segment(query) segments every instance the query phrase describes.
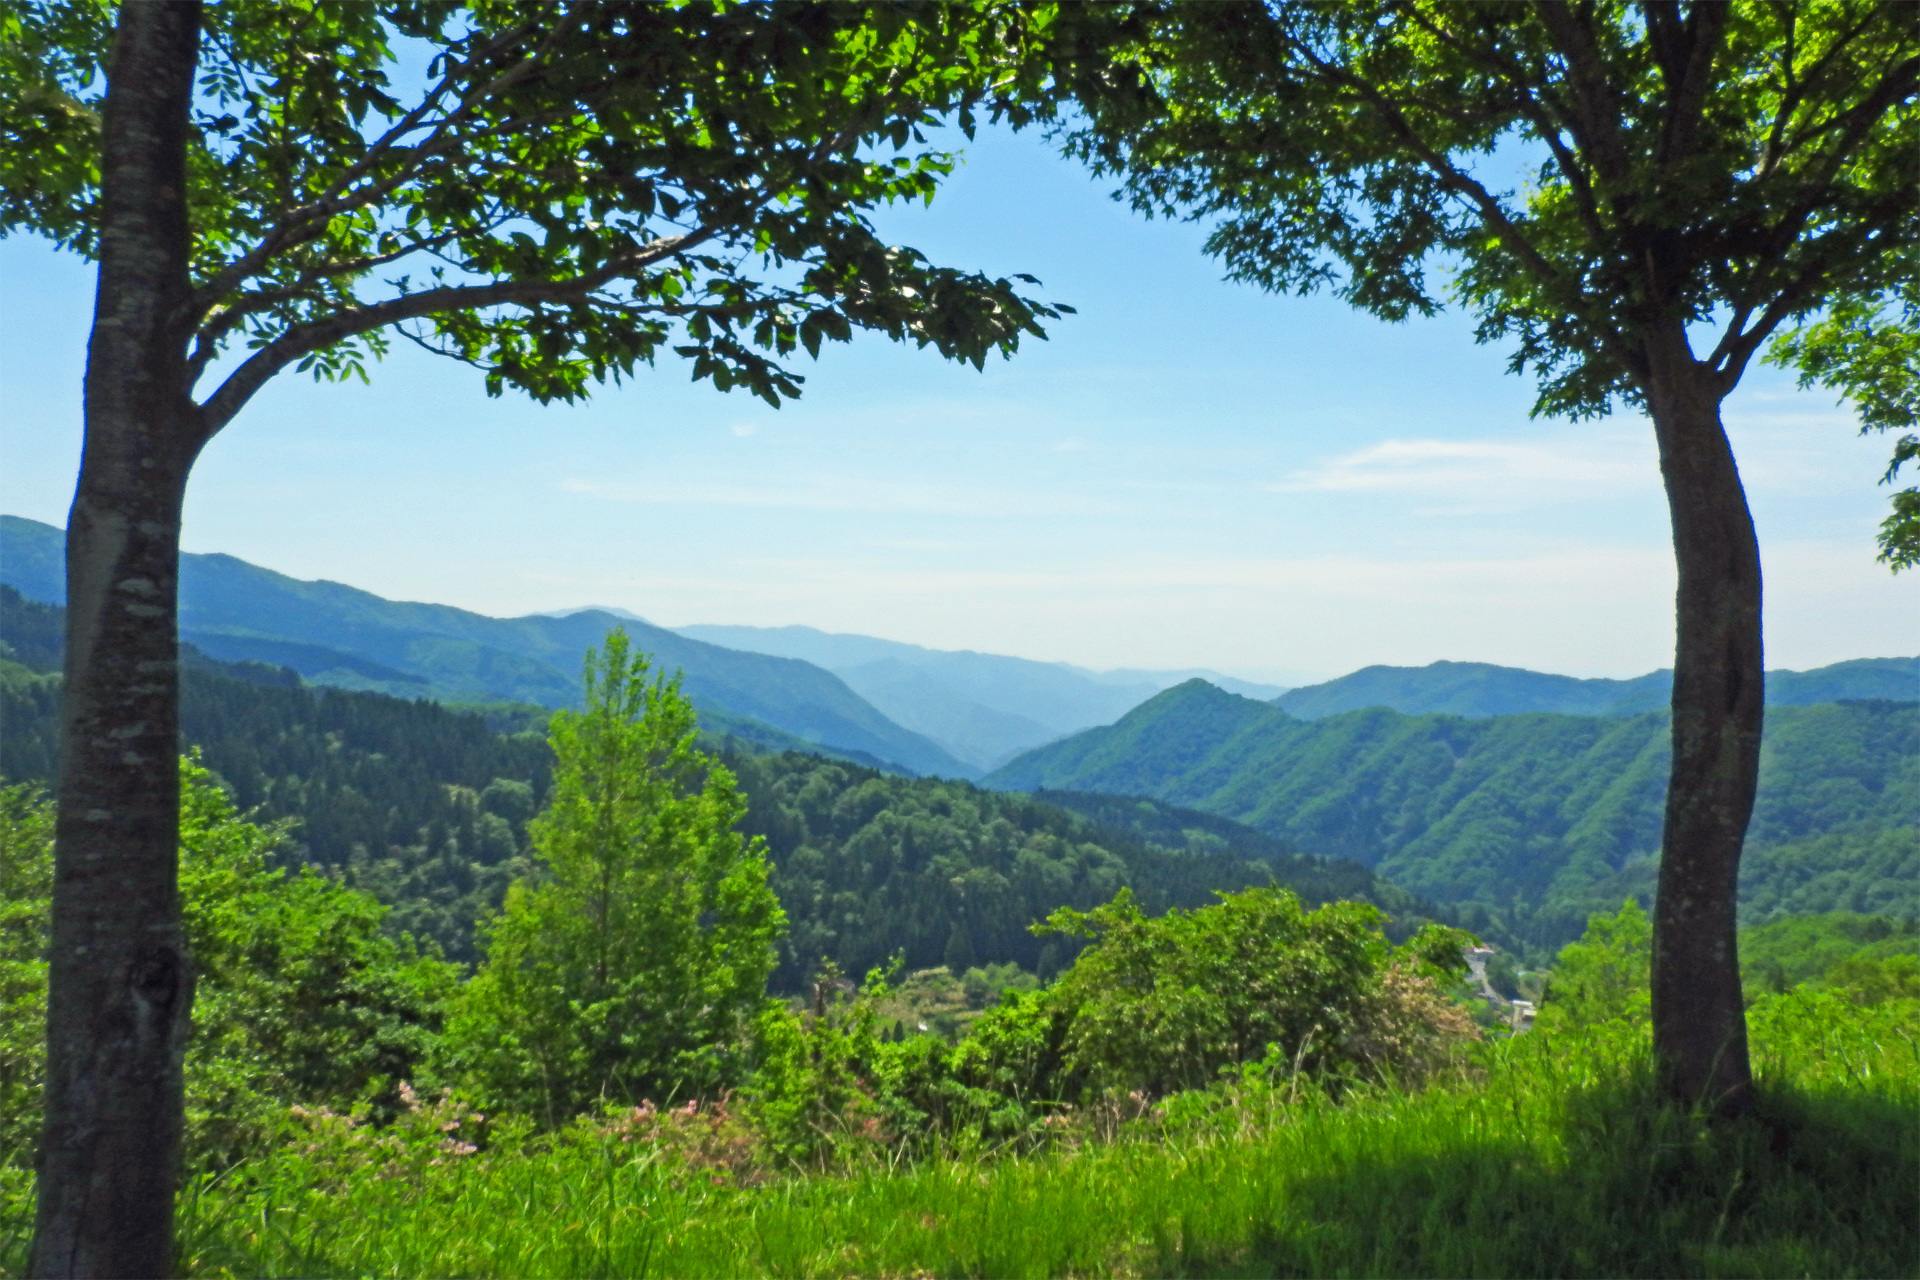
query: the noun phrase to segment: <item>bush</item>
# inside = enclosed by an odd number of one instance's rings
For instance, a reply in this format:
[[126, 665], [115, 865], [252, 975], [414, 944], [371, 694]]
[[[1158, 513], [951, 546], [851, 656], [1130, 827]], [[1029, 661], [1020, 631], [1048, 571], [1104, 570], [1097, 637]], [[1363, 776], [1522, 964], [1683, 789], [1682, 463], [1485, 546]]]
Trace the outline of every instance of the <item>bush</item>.
[[1336, 903], [1308, 913], [1290, 890], [1272, 887], [1225, 895], [1214, 906], [1147, 918], [1126, 890], [1094, 912], [1057, 911], [1042, 928], [1089, 941], [1071, 969], [1045, 990], [1005, 989], [954, 1044], [929, 1034], [889, 1041], [880, 1012], [897, 997], [878, 970], [856, 992], [830, 978], [818, 988], [810, 1015], [778, 1015], [764, 1024], [761, 1068], [752, 1085], [754, 1111], [782, 1159], [810, 1165], [840, 1161], [883, 1142], [915, 1151], [951, 1144], [1028, 1144], [1066, 1135], [1062, 1124], [1105, 1131], [1146, 1115], [1160, 1096], [1207, 1087], [1254, 1061], [1278, 1059], [1309, 1080], [1424, 1082], [1459, 1064], [1461, 1048], [1480, 1034], [1442, 991], [1465, 970], [1465, 933], [1432, 925], [1397, 950], [1379, 933], [1380, 913], [1366, 904]]
[[190, 759], [182, 762], [181, 879], [184, 924], [198, 975], [187, 1061], [187, 1147], [190, 1164], [222, 1164], [261, 1147], [290, 1103], [364, 1112], [381, 1123], [407, 1111], [406, 1081], [422, 1082], [438, 1049], [444, 1009], [459, 981], [458, 967], [419, 952], [408, 937], [393, 938], [383, 930], [387, 907], [306, 867], [293, 874], [270, 866], [284, 829], [245, 821], [209, 772]]
[[1628, 898], [1617, 913], [1594, 912], [1581, 939], [1562, 948], [1548, 982], [1536, 1026], [1545, 1031], [1592, 1026], [1614, 1020], [1636, 1024], [1651, 1022], [1650, 976], [1652, 937], [1650, 920], [1634, 899]]
[[1095, 912], [1057, 911], [1043, 928], [1090, 939], [1092, 943], [1048, 996], [1066, 1015], [1066, 1094], [1162, 1094], [1207, 1086], [1225, 1069], [1265, 1056], [1275, 1043], [1311, 1074], [1426, 1075], [1446, 1045], [1472, 1036], [1469, 1025], [1442, 996], [1439, 984], [1463, 974], [1468, 934], [1431, 925], [1396, 951], [1381, 934], [1382, 914], [1365, 903], [1333, 903], [1308, 913], [1291, 890], [1270, 886], [1226, 895], [1214, 906], [1147, 919], [1125, 892]]

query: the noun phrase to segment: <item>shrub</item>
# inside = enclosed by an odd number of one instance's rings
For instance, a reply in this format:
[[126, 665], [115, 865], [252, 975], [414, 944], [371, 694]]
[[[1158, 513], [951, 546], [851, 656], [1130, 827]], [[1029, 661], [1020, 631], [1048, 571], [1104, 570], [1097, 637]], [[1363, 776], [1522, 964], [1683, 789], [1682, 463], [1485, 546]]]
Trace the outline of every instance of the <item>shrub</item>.
[[1581, 939], [1562, 948], [1545, 990], [1537, 1025], [1542, 1030], [1571, 1029], [1612, 1021], [1642, 1023], [1650, 1021], [1650, 976], [1652, 933], [1649, 919], [1634, 899], [1628, 898], [1617, 913], [1593, 913]]
[[[180, 882], [185, 929], [197, 972], [192, 1032], [187, 1049], [187, 1161], [194, 1167], [222, 1166], [262, 1148], [291, 1102], [349, 1110], [364, 1103], [368, 1116], [386, 1120], [404, 1109], [399, 1082], [418, 1075], [435, 1049], [443, 1004], [458, 978], [456, 969], [383, 932], [385, 909], [369, 897], [305, 868], [293, 874], [269, 865], [285, 829], [246, 821], [210, 772], [191, 756], [181, 762]], [[47, 977], [44, 956], [50, 922], [53, 813], [51, 801], [26, 787], [0, 789], [0, 1158], [26, 1162], [36, 1137], [43, 1066]]]
[[1340, 903], [1307, 912], [1292, 891], [1272, 886], [1223, 896], [1214, 906], [1147, 918], [1126, 891], [1091, 913], [1061, 909], [1039, 930], [1069, 933], [1090, 942], [1067, 973], [1045, 990], [1005, 989], [954, 1044], [929, 1034], [888, 1041], [875, 1011], [894, 997], [878, 971], [857, 991], [829, 982], [817, 988], [813, 1013], [770, 1019], [753, 1088], [754, 1111], [782, 1158], [809, 1165], [836, 1161], [885, 1141], [910, 1150], [952, 1143], [1015, 1144], [1108, 1137], [1122, 1124], [1147, 1116], [1162, 1096], [1207, 1087], [1257, 1061], [1286, 1061], [1290, 1073], [1319, 1081], [1392, 1079], [1408, 1086], [1426, 1082], [1459, 1063], [1461, 1047], [1479, 1037], [1469, 1018], [1442, 993], [1465, 970], [1466, 933], [1431, 925], [1397, 950], [1379, 933], [1380, 913], [1365, 904]]
[[1437, 983], [1464, 973], [1464, 932], [1430, 925], [1396, 952], [1380, 931], [1383, 915], [1370, 905], [1343, 901], [1306, 912], [1294, 892], [1275, 886], [1225, 894], [1214, 906], [1147, 919], [1126, 892], [1094, 912], [1057, 911], [1043, 928], [1091, 939], [1091, 944], [1048, 995], [1067, 1017], [1064, 1050], [1068, 1093], [1160, 1095], [1209, 1085], [1223, 1069], [1263, 1057], [1274, 1044], [1315, 1074], [1425, 1074], [1449, 1044], [1472, 1036], [1470, 1024], [1441, 997]]

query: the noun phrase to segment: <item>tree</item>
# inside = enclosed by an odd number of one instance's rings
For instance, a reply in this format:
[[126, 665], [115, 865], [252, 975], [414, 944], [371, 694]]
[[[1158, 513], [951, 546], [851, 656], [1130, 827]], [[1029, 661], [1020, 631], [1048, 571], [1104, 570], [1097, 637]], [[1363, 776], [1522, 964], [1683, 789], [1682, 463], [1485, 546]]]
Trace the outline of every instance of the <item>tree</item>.
[[1016, 5], [516, 3], [512, 0], [198, 4], [197, 0], [5, 0], [0, 26], [0, 230], [39, 234], [100, 263], [86, 375], [84, 455], [68, 531], [67, 636], [51, 979], [49, 1086], [33, 1268], [39, 1274], [165, 1274], [192, 972], [177, 903], [177, 549], [185, 483], [196, 456], [268, 380], [290, 367], [328, 380], [364, 374], [396, 334], [483, 369], [490, 393], [514, 387], [542, 401], [573, 400], [672, 349], [702, 378], [777, 402], [800, 388], [780, 359], [865, 328], [980, 364], [1058, 312], [1021, 296], [1017, 284], [937, 266], [875, 237], [865, 213], [881, 202], [929, 198], [949, 161], [923, 147], [922, 126], [957, 113], [964, 124], [1020, 89], [1004, 54], [1023, 19]]
[[1480, 341], [1513, 341], [1512, 369], [1539, 377], [1536, 414], [1586, 418], [1633, 406], [1651, 418], [1668, 498], [1679, 578], [1671, 762], [1654, 930], [1653, 1043], [1675, 1095], [1740, 1110], [1751, 1087], [1735, 942], [1735, 877], [1755, 791], [1762, 712], [1761, 567], [1757, 540], [1719, 408], [1763, 344], [1792, 325], [1877, 315], [1915, 275], [1920, 199], [1914, 175], [1920, 8], [1894, 0], [1445, 4], [1430, 0], [1366, 0], [1358, 3], [1150, 4], [1078, 12], [1058, 30], [1056, 55], [1075, 83], [1086, 117], [1069, 128], [1068, 148], [1113, 175], [1140, 210], [1212, 220], [1208, 246], [1235, 279], [1279, 291], [1324, 288], [1390, 322], [1438, 310], [1446, 293], [1477, 314]]
[[549, 733], [557, 761], [551, 805], [531, 825], [541, 874], [512, 885], [502, 914], [484, 926], [487, 960], [466, 988], [449, 1031], [456, 1059], [490, 1105], [536, 1114], [551, 1126], [605, 1100], [632, 1103], [737, 1084], [751, 1027], [761, 1010], [786, 918], [768, 882], [764, 843], [734, 831], [748, 809], [729, 770], [695, 748], [696, 715], [674, 679], [647, 680], [648, 662], [618, 629], [585, 661], [585, 710], [556, 712]]

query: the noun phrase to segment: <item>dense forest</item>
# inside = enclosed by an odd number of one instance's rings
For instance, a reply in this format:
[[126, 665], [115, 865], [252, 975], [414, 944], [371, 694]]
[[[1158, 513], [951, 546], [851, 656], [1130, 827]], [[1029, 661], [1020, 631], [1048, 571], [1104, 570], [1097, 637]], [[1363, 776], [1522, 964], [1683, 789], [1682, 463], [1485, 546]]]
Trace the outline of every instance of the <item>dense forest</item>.
[[[902, 777], [846, 760], [767, 748], [785, 737], [721, 718], [706, 737], [739, 776], [751, 806], [741, 830], [765, 838], [789, 924], [774, 989], [797, 992], [823, 957], [856, 974], [901, 952], [913, 968], [1015, 963], [1030, 971], [1053, 972], [1076, 950], [1061, 939], [1042, 944], [1025, 927], [1060, 906], [1093, 907], [1126, 885], [1153, 909], [1202, 905], [1214, 893], [1279, 880], [1314, 904], [1347, 898], [1371, 900], [1394, 916], [1394, 937], [1445, 914], [1351, 862], [1296, 855], [1284, 842], [1220, 818], [1145, 800], [1122, 805], [1104, 797], [1063, 795], [1040, 800], [980, 790], [967, 783]], [[474, 922], [500, 905], [509, 883], [531, 871], [527, 825], [549, 793], [552, 759], [539, 709], [512, 706], [461, 710], [374, 693], [305, 687], [286, 668], [217, 662], [189, 650], [183, 688], [183, 748], [195, 750], [244, 812], [288, 826], [276, 856], [284, 867], [316, 866], [388, 905], [388, 928], [434, 944], [450, 959], [476, 960]], [[51, 779], [59, 676], [0, 658], [0, 710], [7, 752], [0, 774], [19, 782]], [[57, 654], [58, 611], [0, 589], [0, 635], [18, 658], [49, 667]]]
[[[1652, 888], [1669, 754], [1666, 714], [1612, 717], [1529, 714], [1480, 719], [1365, 709], [1308, 721], [1194, 681], [1153, 698], [1115, 724], [1030, 752], [985, 780], [1006, 789], [1064, 788], [1153, 797], [1248, 823], [1309, 853], [1348, 857], [1435, 901], [1457, 905], [1470, 927], [1504, 927], [1541, 945], [1555, 946], [1577, 934], [1588, 914]], [[1842, 910], [1910, 917], [1920, 912], [1920, 706], [1885, 700], [1769, 709], [1758, 796], [1740, 888], [1747, 917]]]
[[1148, 912], [1205, 905], [1215, 894], [1278, 881], [1314, 905], [1345, 899], [1373, 902], [1393, 918], [1388, 935], [1402, 938], [1428, 920], [1448, 915], [1351, 862], [1300, 856], [1278, 841], [1233, 823], [1150, 801], [1114, 805], [1109, 798], [1047, 795], [1043, 798], [984, 791], [964, 782], [905, 778], [802, 754], [754, 755], [733, 751], [725, 756], [751, 803], [742, 831], [765, 837], [774, 869], [772, 881], [790, 921], [773, 987], [796, 991], [821, 959], [831, 959], [844, 973], [859, 974], [899, 953], [910, 971], [943, 965], [956, 975], [976, 966], [1009, 963], [1050, 978], [1079, 950], [1069, 939], [1034, 937], [1026, 927], [1061, 906], [1090, 910], [1126, 886]]

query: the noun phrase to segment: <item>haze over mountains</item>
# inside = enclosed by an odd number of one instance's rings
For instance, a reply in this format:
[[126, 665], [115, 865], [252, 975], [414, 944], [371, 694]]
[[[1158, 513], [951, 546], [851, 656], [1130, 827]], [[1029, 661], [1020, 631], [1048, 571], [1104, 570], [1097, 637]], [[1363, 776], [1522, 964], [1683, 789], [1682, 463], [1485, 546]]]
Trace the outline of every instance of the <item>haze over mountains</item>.
[[[226, 555], [181, 556], [181, 637], [217, 659], [287, 665], [311, 683], [453, 702], [526, 702], [554, 708], [578, 700], [581, 656], [615, 626], [623, 626], [663, 671], [684, 670], [684, 687], [711, 727], [774, 740], [769, 745], [811, 745], [924, 774], [973, 777], [975, 771], [934, 742], [889, 720], [828, 671], [800, 661], [721, 648], [647, 624], [593, 612], [499, 620], [444, 605], [395, 602], [341, 584], [296, 580]], [[64, 598], [61, 530], [8, 515], [0, 518], [0, 579], [30, 599], [59, 604]]]
[[1204, 670], [1094, 672], [1077, 666], [967, 651], [946, 651], [865, 636], [829, 633], [803, 626], [773, 628], [715, 625], [679, 627], [679, 634], [742, 650], [807, 660], [830, 671], [898, 723], [942, 743], [959, 756], [983, 768], [995, 767], [1019, 752], [1080, 730], [1111, 722], [1161, 690], [1195, 677], [1242, 696], [1272, 698], [1284, 690]]
[[[1276, 705], [1298, 719], [1324, 718], [1366, 706], [1476, 717], [1532, 712], [1625, 715], [1663, 706], [1670, 677], [1663, 671], [1630, 680], [1584, 680], [1486, 664], [1442, 662], [1421, 668], [1370, 667], [1319, 685], [1286, 691], [1208, 671], [1091, 671], [1069, 665], [966, 651], [945, 651], [864, 636], [827, 633], [806, 627], [689, 626], [670, 631], [621, 608], [595, 608], [501, 620], [443, 605], [396, 602], [339, 583], [300, 581], [222, 554], [182, 556], [182, 637], [217, 659], [285, 665], [313, 684], [459, 703], [521, 702], [554, 708], [577, 700], [580, 656], [614, 626], [623, 626], [665, 671], [679, 669], [709, 728], [772, 746], [818, 750], [913, 773], [975, 779], [1023, 752], [1120, 718], [1159, 692], [1196, 676], [1229, 693]], [[1774, 704], [1920, 696], [1920, 659], [1868, 659], [1802, 673], [1769, 672], [1768, 701]], [[0, 516], [0, 580], [30, 599], [58, 603], [65, 597], [61, 530], [21, 517]]]

